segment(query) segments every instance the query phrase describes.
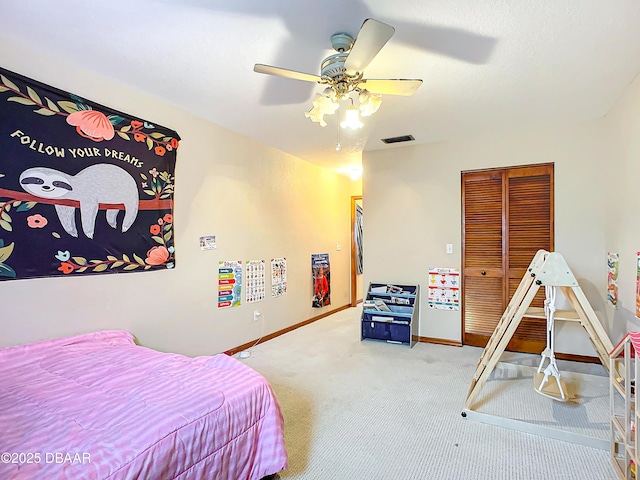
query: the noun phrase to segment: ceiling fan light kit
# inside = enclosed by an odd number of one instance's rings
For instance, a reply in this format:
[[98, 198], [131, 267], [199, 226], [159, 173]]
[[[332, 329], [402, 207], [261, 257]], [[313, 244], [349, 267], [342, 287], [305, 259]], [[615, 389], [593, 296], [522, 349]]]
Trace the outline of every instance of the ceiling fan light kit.
[[[338, 109], [340, 100], [351, 99], [351, 104], [346, 111], [347, 118], [339, 124], [344, 128], [358, 129], [363, 126], [358, 115], [371, 116], [381, 107], [382, 94], [412, 96], [422, 83], [420, 79], [363, 79], [363, 71], [392, 36], [395, 30], [392, 26], [373, 19], [366, 19], [362, 25], [356, 39], [345, 33], [338, 33], [331, 36], [332, 46], [338, 53], [325, 58], [322, 63], [320, 76], [259, 64], [254, 65], [255, 72], [327, 85], [323, 92], [315, 95], [312, 108], [304, 113], [306, 117], [322, 126], [327, 126], [324, 116], [334, 114]], [[352, 91], [358, 93], [359, 109], [353, 105]]]
[[363, 126], [359, 119], [359, 115], [365, 116], [370, 116], [379, 109], [383, 98], [378, 94], [373, 94], [366, 90], [358, 90], [359, 107], [356, 108], [353, 104], [353, 98], [346, 94], [338, 97], [334, 88], [328, 87], [321, 93], [315, 94], [311, 110], [305, 112], [305, 116], [313, 121], [318, 123], [323, 127], [327, 125], [324, 116], [333, 114], [340, 108], [339, 100], [349, 99], [351, 103], [346, 112], [346, 120], [341, 123], [342, 128], [348, 128], [357, 129]]

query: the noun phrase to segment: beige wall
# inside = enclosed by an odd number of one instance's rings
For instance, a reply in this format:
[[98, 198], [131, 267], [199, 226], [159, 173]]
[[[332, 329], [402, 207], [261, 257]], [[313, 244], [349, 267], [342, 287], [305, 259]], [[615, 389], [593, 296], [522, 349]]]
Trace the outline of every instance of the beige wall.
[[605, 118], [607, 133], [616, 147], [614, 154], [607, 158], [606, 166], [601, 175], [600, 180], [606, 187], [606, 205], [607, 227], [606, 246], [608, 251], [620, 253], [619, 269], [619, 302], [613, 313], [617, 323], [626, 323], [628, 331], [640, 331], [640, 322], [635, 316], [636, 303], [635, 294], [635, 285], [637, 272], [636, 253], [640, 251], [640, 76], [630, 86]]
[[[176, 268], [169, 271], [9, 281], [0, 282], [0, 347], [102, 329], [124, 329], [132, 332], [144, 346], [191, 355], [213, 354], [257, 339], [262, 333], [269, 334], [350, 302], [350, 196], [361, 193], [361, 184], [226, 130], [115, 82], [89, 73], [61, 59], [21, 48], [5, 39], [0, 42], [0, 66], [94, 101], [176, 130], [182, 137], [176, 167], [175, 219]], [[216, 304], [217, 263], [221, 260], [268, 260], [281, 256], [287, 257], [289, 290], [286, 296], [218, 311]], [[333, 305], [322, 309], [311, 309], [311, 253], [330, 253]], [[198, 239], [203, 235], [216, 235], [218, 248], [211, 251], [200, 251]], [[265, 320], [264, 332], [260, 321], [252, 322], [253, 310], [260, 310]]]
[[[609, 190], [602, 172], [611, 162], [609, 139], [603, 132], [602, 122], [598, 121], [570, 127], [557, 126], [533, 130], [504, 132], [458, 141], [412, 146], [369, 152], [364, 155], [363, 193], [366, 212], [365, 249], [365, 281], [421, 284], [420, 336], [459, 341], [462, 336], [460, 311], [431, 310], [427, 306], [427, 272], [429, 267], [461, 267], [461, 171], [505, 166], [551, 162], [555, 163], [555, 250], [563, 254], [594, 308], [609, 331], [613, 329], [611, 315], [604, 302], [606, 291], [606, 261], [605, 228], [606, 200]], [[557, 348], [562, 352], [591, 355], [595, 353], [584, 331], [574, 325], [560, 325], [557, 330]], [[446, 243], [454, 244], [454, 254], [446, 254]]]

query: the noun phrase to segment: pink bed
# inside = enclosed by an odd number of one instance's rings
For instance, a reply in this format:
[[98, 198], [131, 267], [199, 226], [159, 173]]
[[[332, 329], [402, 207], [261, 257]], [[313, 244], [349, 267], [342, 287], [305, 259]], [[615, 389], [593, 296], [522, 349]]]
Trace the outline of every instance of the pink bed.
[[256, 371], [226, 355], [191, 358], [180, 355], [163, 353], [136, 345], [132, 335], [123, 331], [104, 331], [95, 333], [0, 349], [0, 479], [152, 479], [157, 480], [184, 479], [255, 480], [271, 475], [287, 467], [287, 457], [283, 436], [283, 420], [279, 404], [268, 382]]

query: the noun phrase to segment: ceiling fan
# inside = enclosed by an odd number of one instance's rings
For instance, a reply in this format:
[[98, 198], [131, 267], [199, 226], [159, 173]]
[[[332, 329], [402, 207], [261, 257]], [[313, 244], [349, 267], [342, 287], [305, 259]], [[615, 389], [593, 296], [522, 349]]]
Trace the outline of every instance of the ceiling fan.
[[347, 96], [352, 92], [357, 92], [360, 104], [359, 111], [362, 116], [372, 115], [380, 107], [382, 94], [408, 96], [413, 95], [423, 82], [419, 79], [363, 79], [364, 70], [393, 35], [395, 28], [377, 20], [369, 18], [364, 21], [355, 39], [347, 33], [337, 33], [331, 36], [331, 44], [338, 53], [329, 56], [321, 62], [321, 75], [310, 74], [262, 64], [255, 64], [254, 72], [327, 85], [322, 94], [316, 94], [312, 109], [304, 114], [312, 120], [325, 127], [324, 115], [335, 113], [339, 106], [339, 100], [349, 98], [352, 104], [347, 111], [347, 120], [341, 124], [343, 127], [358, 128], [362, 125], [358, 118], [358, 110], [353, 104], [353, 98]]

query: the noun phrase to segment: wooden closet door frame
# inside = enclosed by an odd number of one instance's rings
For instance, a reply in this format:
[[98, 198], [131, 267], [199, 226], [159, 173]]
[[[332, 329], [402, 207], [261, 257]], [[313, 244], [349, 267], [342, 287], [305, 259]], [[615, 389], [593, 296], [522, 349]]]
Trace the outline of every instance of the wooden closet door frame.
[[[554, 194], [554, 162], [547, 163], [531, 164], [473, 170], [466, 170], [461, 172], [461, 198], [462, 208], [461, 229], [462, 233], [461, 288], [463, 293], [460, 297], [461, 305], [461, 317], [462, 345], [466, 344], [465, 338], [467, 334], [465, 323], [465, 294], [465, 279], [469, 271], [483, 270], [479, 268], [465, 268], [466, 262], [465, 213], [465, 186], [463, 174], [469, 173], [478, 174], [486, 173], [488, 179], [502, 176], [502, 268], [500, 273], [495, 269], [486, 269], [487, 276], [502, 275], [503, 283], [503, 311], [509, 303], [509, 277], [512, 273], [508, 263], [509, 239], [506, 234], [509, 223], [509, 206], [508, 179], [520, 176], [532, 176], [546, 174], [551, 168], [550, 181], [550, 234], [549, 243], [551, 247], [549, 251], [553, 251], [555, 243], [554, 235], [555, 217]], [[515, 347], [519, 350], [523, 342], [517, 340], [510, 344], [509, 348]], [[521, 279], [525, 269], [521, 275], [517, 279]]]

